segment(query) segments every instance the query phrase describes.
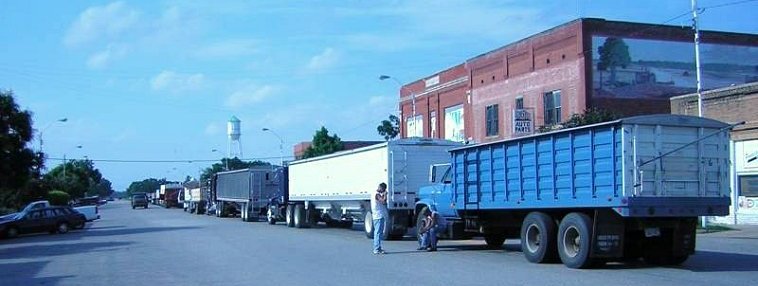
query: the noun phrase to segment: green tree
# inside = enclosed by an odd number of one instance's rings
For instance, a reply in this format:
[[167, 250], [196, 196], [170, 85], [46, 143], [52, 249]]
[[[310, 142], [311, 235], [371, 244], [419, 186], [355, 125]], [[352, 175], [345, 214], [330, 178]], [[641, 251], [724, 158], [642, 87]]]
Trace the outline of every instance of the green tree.
[[68, 205], [69, 202], [71, 198], [69, 194], [65, 192], [56, 190], [55, 190], [48, 192], [47, 199], [51, 205], [57, 205], [59, 206]]
[[610, 111], [593, 107], [588, 109], [587, 109], [581, 114], [573, 114], [570, 119], [562, 123], [562, 128], [570, 128], [593, 124], [605, 122], [614, 120], [618, 119], [618, 115]]
[[257, 166], [268, 166], [272, 165], [268, 162], [258, 160], [252, 161], [243, 161], [236, 157], [232, 158], [223, 158], [217, 163], [212, 164], [210, 167], [204, 169], [201, 173], [201, 181], [205, 182], [210, 179], [213, 174], [224, 171], [226, 170], [228, 165], [228, 170], [235, 170], [249, 168]]
[[160, 185], [168, 183], [165, 178], [161, 179], [150, 178], [145, 180], [132, 182], [129, 186], [126, 191], [126, 197], [130, 197], [132, 194], [141, 193], [151, 193], [160, 188]]
[[631, 61], [631, 59], [628, 47], [622, 39], [614, 37], [608, 37], [605, 41], [603, 45], [598, 48], [598, 52], [600, 56], [600, 60], [597, 67], [599, 71], [604, 71], [610, 69], [611, 74], [610, 79], [611, 84], [616, 82], [616, 68], [621, 67], [625, 68]]
[[104, 178], [102, 178], [98, 183], [93, 186], [92, 187], [87, 193], [87, 196], [89, 196], [110, 197], [114, 192], [114, 191], [112, 187], [112, 183], [108, 180]]
[[343, 150], [344, 147], [340, 138], [336, 134], [332, 136], [328, 135], [328, 130], [322, 126], [320, 130], [316, 131], [311, 144], [304, 152], [303, 158], [309, 158], [333, 153], [338, 151]]
[[400, 131], [399, 126], [400, 122], [398, 117], [394, 115], [389, 115], [389, 119], [382, 120], [379, 126], [377, 126], [377, 131], [379, 135], [383, 136], [386, 141], [393, 139], [398, 135]]
[[36, 196], [29, 192], [40, 189], [34, 185], [34, 179], [38, 177], [44, 162], [42, 154], [27, 148], [27, 144], [33, 139], [33, 133], [31, 113], [25, 110], [20, 110], [14, 99], [12, 91], [0, 91], [0, 155], [0, 202], [0, 207], [16, 208], [23, 204], [25, 197]]
[[103, 177], [99, 170], [95, 168], [93, 162], [89, 160], [72, 160], [57, 166], [44, 176], [46, 183], [50, 188], [65, 191], [73, 198], [80, 198], [96, 189], [98, 184], [100, 184]]

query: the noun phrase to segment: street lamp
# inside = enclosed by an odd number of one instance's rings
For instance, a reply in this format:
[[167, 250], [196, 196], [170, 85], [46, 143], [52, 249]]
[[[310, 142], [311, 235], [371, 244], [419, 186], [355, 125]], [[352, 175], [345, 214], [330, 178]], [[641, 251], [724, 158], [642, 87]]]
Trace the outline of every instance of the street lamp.
[[48, 129], [54, 124], [57, 122], [65, 123], [68, 119], [64, 117], [50, 123], [44, 128], [39, 131], [39, 152], [42, 153], [43, 151], [43, 133]]
[[[417, 128], [416, 111], [416, 105], [415, 94], [411, 89], [412, 107], [412, 111], [413, 133], [414, 136], [418, 136]], [[398, 79], [388, 75], [380, 75], [378, 80], [384, 80], [391, 79], [398, 84], [399, 88], [402, 93], [403, 85]]]
[[[228, 158], [224, 158], [221, 160], [225, 162], [225, 171], [228, 171], [229, 170], [228, 161], [229, 159]], [[216, 149], [212, 149], [211, 152], [215, 152], [217, 153], [220, 152]]]
[[280, 164], [282, 167], [284, 166], [283, 161], [283, 144], [284, 142], [282, 138], [274, 131], [268, 128], [262, 128], [262, 131], [268, 131], [275, 135], [279, 140], [280, 142], [279, 146], [280, 156]]

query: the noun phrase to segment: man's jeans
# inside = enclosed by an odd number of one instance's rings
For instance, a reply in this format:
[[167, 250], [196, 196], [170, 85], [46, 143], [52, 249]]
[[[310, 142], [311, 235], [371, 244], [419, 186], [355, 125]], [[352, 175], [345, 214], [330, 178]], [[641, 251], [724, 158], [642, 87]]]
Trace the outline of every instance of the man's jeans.
[[425, 248], [428, 247], [433, 248], [431, 249], [436, 249], [437, 243], [437, 236], [436, 231], [437, 233], [436, 227], [431, 227], [427, 232], [423, 233], [421, 237], [420, 246]]
[[373, 250], [375, 253], [381, 251], [382, 249], [381, 245], [381, 241], [384, 231], [385, 224], [385, 220], [386, 219], [383, 218], [379, 219], [373, 219], [374, 236], [373, 237]]

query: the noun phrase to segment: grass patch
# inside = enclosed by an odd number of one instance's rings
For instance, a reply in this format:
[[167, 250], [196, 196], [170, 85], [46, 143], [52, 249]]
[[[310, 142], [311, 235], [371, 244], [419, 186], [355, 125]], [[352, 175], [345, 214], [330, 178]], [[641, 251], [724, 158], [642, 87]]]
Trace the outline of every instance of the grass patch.
[[706, 228], [702, 228], [702, 227], [699, 223], [697, 227], [697, 232], [700, 233], [712, 233], [719, 232], [737, 230], [734, 228], [726, 225], [709, 223], [711, 224], [706, 224]]

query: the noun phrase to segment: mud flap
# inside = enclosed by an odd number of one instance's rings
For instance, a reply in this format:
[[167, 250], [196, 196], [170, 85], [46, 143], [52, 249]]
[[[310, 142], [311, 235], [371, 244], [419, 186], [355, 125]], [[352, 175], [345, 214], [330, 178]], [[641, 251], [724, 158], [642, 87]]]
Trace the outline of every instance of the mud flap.
[[624, 251], [623, 247], [624, 243], [625, 224], [623, 218], [616, 213], [610, 210], [595, 210], [594, 216], [593, 233], [593, 240], [592, 244], [591, 257], [602, 258], [613, 258], [623, 256]]
[[698, 221], [696, 217], [692, 218], [682, 218], [677, 226], [673, 230], [672, 237], [672, 251], [674, 256], [680, 256], [694, 254], [695, 250], [696, 242], [696, 229]]

